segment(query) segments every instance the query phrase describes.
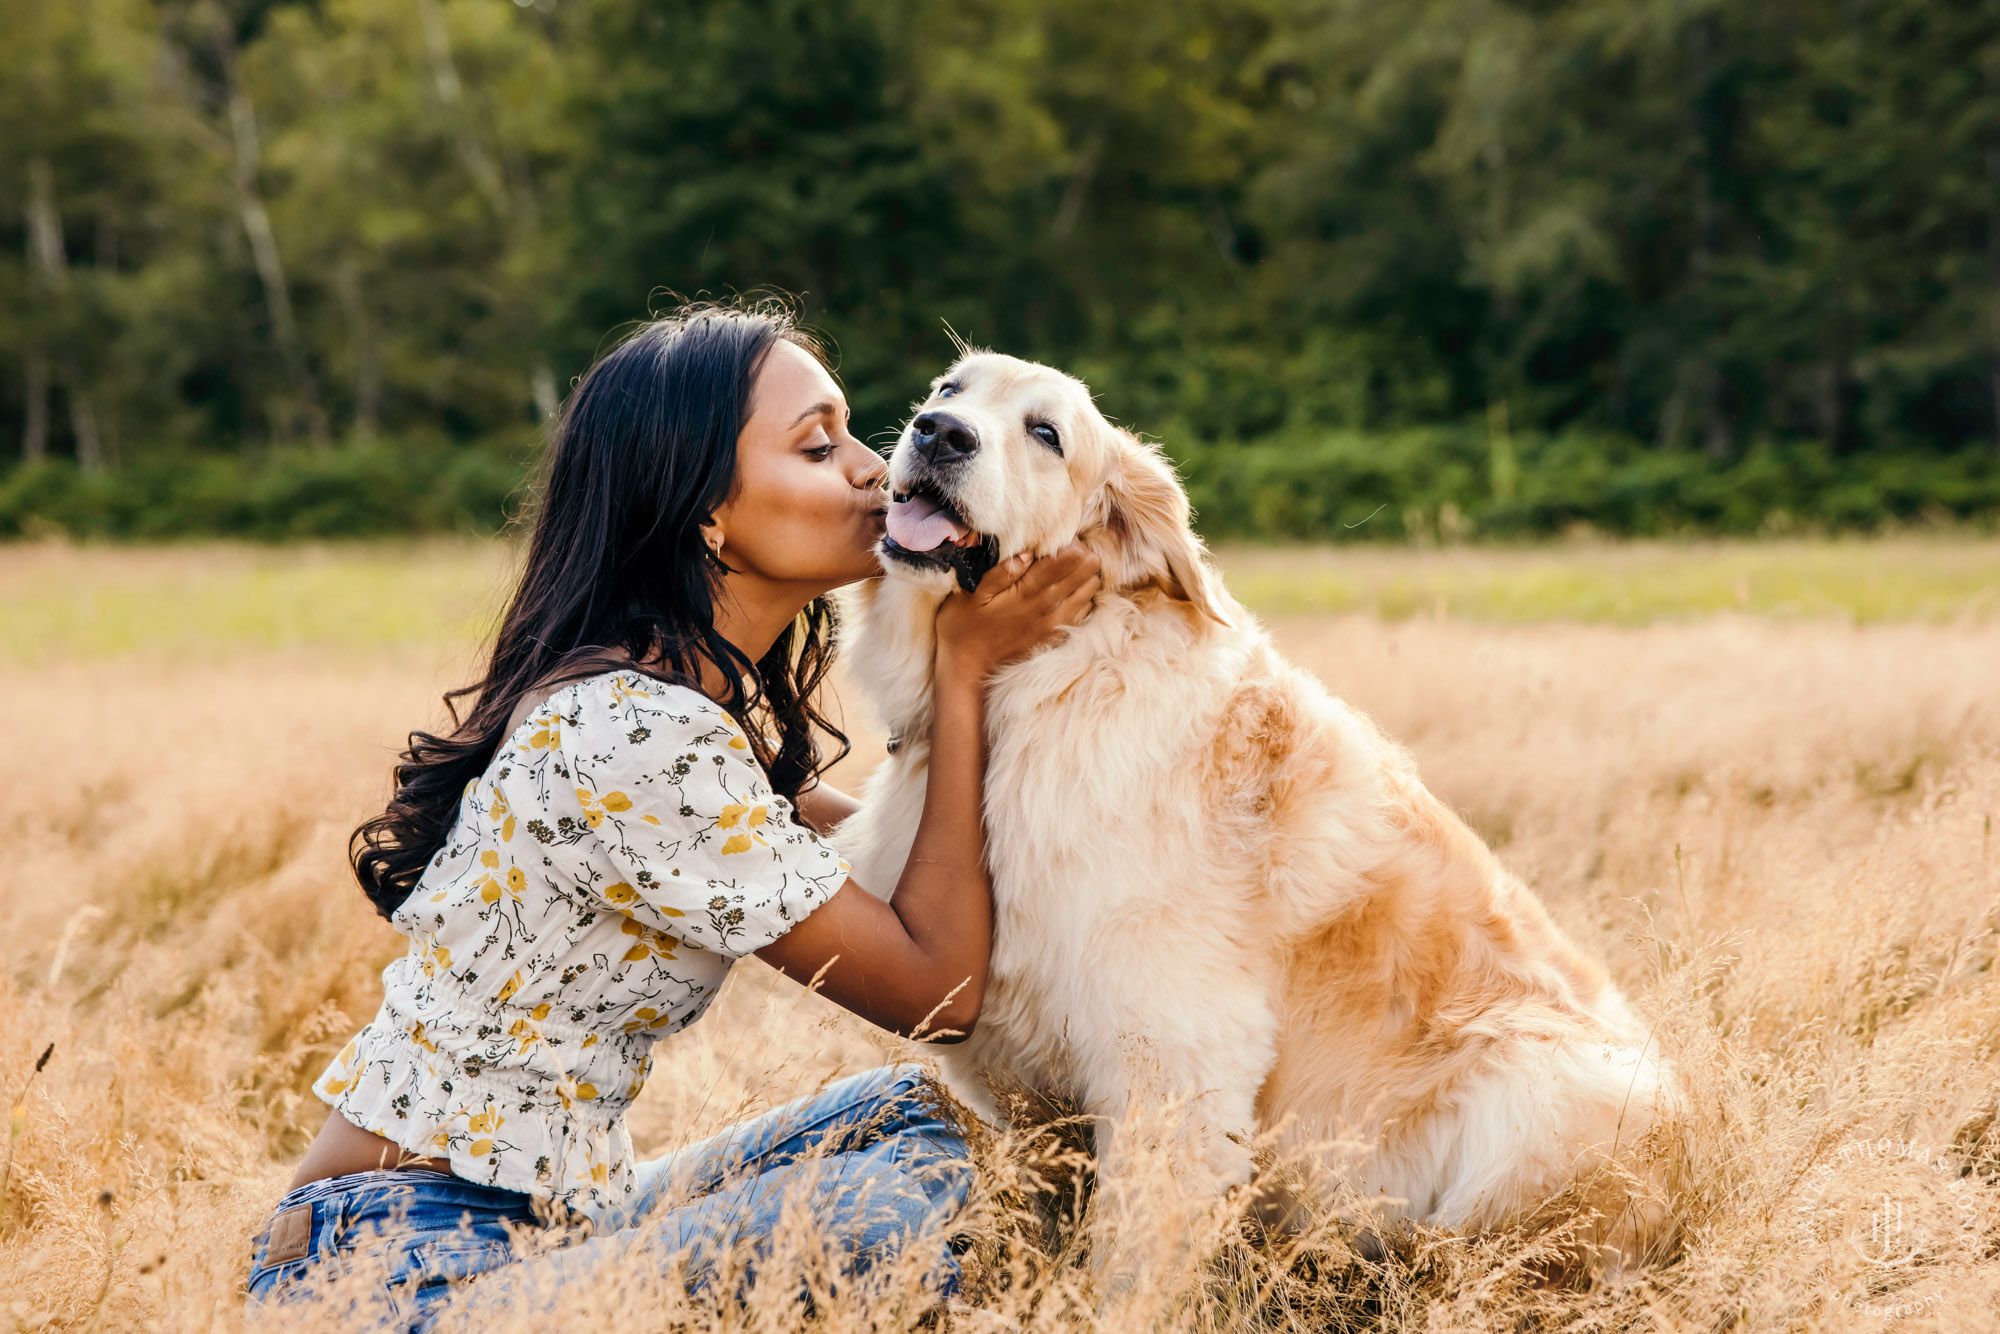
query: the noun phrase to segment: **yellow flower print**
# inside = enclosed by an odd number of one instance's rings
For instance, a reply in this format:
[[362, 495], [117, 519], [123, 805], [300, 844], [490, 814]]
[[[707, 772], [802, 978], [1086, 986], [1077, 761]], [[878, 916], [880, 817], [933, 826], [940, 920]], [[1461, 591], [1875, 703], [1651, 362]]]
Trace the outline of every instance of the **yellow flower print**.
[[450, 1145], [450, 1137], [448, 1132], [440, 1131], [431, 1136], [431, 1146], [441, 1154], [448, 1152]]
[[627, 686], [621, 678], [614, 678], [612, 685], [612, 700], [614, 704], [620, 704], [629, 699], [651, 699], [650, 693], [634, 686]]
[[[500, 881], [491, 875], [484, 877], [479, 883], [480, 897], [484, 903], [493, 904], [499, 900], [503, 892], [518, 901], [527, 887], [525, 873], [518, 867], [510, 867], [507, 873], [504, 889]], [[495, 857], [497, 863], [497, 855], [489, 851], [487, 855]]]
[[663, 1012], [649, 1005], [635, 1010], [633, 1017], [622, 1025], [622, 1031], [628, 1034], [659, 1029], [670, 1026], [675, 1020], [671, 1010]]
[[[602, 892], [607, 901], [622, 910], [639, 901], [642, 896], [629, 882], [619, 882], [605, 888]], [[686, 915], [682, 910], [664, 905], [655, 905], [655, 911], [670, 917], [681, 917]]]
[[640, 938], [623, 956], [624, 962], [639, 962], [653, 956], [666, 960], [675, 960], [674, 948], [678, 942], [634, 919], [628, 918], [621, 925], [621, 933]]
[[523, 981], [521, 973], [517, 970], [503, 986], [497, 996], [497, 1000], [502, 1003], [509, 1001], [519, 990]]
[[[488, 873], [477, 884], [482, 901], [489, 904], [497, 902], [501, 895], [501, 888], [496, 878]], [[486, 849], [481, 852], [479, 860], [482, 865], [490, 869], [497, 869], [500, 864], [499, 853], [493, 849]]]
[[484, 1157], [493, 1152], [493, 1139], [506, 1119], [490, 1106], [487, 1111], [468, 1117], [468, 1131], [477, 1136], [469, 1145], [467, 1151], [473, 1157]]
[[607, 1184], [608, 1179], [607, 1164], [599, 1163], [593, 1165], [590, 1170], [590, 1175], [593, 1182], [599, 1185]]
[[345, 1078], [330, 1080], [325, 1083], [325, 1091], [330, 1094], [340, 1095], [354, 1088], [358, 1083], [365, 1067], [359, 1065]]
[[[356, 1085], [365, 1066], [365, 1062], [347, 1073], [344, 1078], [328, 1080], [325, 1087], [327, 1092], [336, 1095], [347, 1091]], [[357, 1049], [357, 1042], [350, 1041], [337, 1058], [335, 1063], [336, 1067], [345, 1067], [355, 1056]]]
[[426, 977], [433, 977], [439, 969], [450, 971], [452, 957], [448, 948], [436, 945], [434, 941], [419, 941], [418, 948], [421, 968]]
[[558, 717], [552, 716], [545, 725], [532, 734], [529, 739], [529, 746], [534, 749], [546, 749], [558, 747], [560, 743], [560, 721]]
[[744, 852], [755, 846], [769, 846], [764, 839], [751, 831], [765, 824], [768, 816], [768, 807], [764, 805], [751, 806], [740, 803], [730, 803], [724, 807], [716, 822], [716, 827], [723, 829], [744, 829], [726, 840], [721, 849], [724, 855]]
[[[544, 1001], [534, 1006], [528, 1017], [516, 1019], [508, 1030], [508, 1035], [518, 1040], [517, 1054], [525, 1054], [535, 1043], [543, 1040], [543, 1035], [536, 1026], [541, 1021], [546, 1019], [551, 1009], [551, 1002]], [[512, 995], [521, 978], [518, 971], [505, 989], [500, 993], [500, 1000], [505, 1001]]]
[[727, 744], [729, 748], [746, 752], [749, 748], [749, 744], [746, 738], [740, 734], [733, 734]]
[[488, 814], [491, 819], [501, 821], [500, 835], [503, 842], [511, 842], [517, 825], [517, 821], [505, 796], [497, 784], [493, 788], [493, 797]]
[[593, 829], [600, 826], [607, 812], [621, 813], [630, 809], [632, 804], [628, 796], [620, 790], [605, 794], [600, 800], [586, 789], [580, 787], [575, 789], [576, 795], [588, 823]]
[[416, 1021], [410, 1031], [411, 1040], [420, 1047], [434, 1054], [438, 1051], [436, 1043], [427, 1036], [422, 1021]]

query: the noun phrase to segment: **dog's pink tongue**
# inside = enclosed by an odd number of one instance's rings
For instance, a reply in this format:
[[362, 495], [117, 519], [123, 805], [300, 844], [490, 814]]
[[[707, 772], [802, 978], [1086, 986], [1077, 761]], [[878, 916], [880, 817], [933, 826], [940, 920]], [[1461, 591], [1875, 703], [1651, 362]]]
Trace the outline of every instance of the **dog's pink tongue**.
[[937, 503], [924, 497], [892, 500], [887, 516], [887, 533], [898, 545], [911, 552], [928, 552], [948, 541], [962, 540], [967, 534], [967, 529], [941, 510]]

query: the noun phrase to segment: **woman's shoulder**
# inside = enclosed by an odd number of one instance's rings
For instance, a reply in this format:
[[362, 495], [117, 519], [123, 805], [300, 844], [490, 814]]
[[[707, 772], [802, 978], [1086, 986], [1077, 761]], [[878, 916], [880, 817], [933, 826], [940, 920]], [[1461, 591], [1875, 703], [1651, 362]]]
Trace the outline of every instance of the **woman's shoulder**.
[[534, 736], [546, 731], [570, 731], [580, 741], [585, 734], [614, 733], [641, 744], [669, 731], [689, 744], [708, 742], [725, 746], [742, 735], [733, 717], [710, 697], [687, 685], [621, 667], [578, 679], [557, 689], [531, 711], [516, 730], [516, 740], [524, 730]]

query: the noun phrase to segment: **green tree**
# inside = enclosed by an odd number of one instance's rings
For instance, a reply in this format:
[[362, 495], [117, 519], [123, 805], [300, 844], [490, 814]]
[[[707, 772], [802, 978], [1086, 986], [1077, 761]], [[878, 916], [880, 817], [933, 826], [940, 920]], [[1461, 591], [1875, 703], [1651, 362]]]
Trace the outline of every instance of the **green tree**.
[[[951, 351], [946, 323], [969, 340], [1059, 362], [1088, 377], [1110, 412], [1162, 436], [1225, 491], [1232, 458], [1264, 480], [1239, 510], [1345, 523], [1310, 493], [1379, 446], [1400, 461], [1356, 493], [1412, 491], [1411, 512], [1477, 499], [1492, 526], [1549, 526], [1584, 512], [1661, 529], [1687, 513], [1740, 528], [1755, 505], [1695, 494], [1705, 485], [1831, 496], [1845, 476], [1874, 500], [1828, 501], [1828, 514], [1977, 510], [2000, 437], [2000, 0], [1867, 0], [1771, 6], [1703, 0], [344, 0], [14, 0], [0, 19], [0, 457], [105, 475], [213, 454], [317, 452], [311, 476], [389, 477], [366, 463], [403, 446], [471, 460], [488, 488], [612, 330], [676, 294], [787, 289], [835, 340], [864, 431], [883, 432]], [[1629, 474], [1649, 499], [1595, 505], [1585, 493]]]
[[716, 5], [677, 0], [607, 0], [569, 13], [565, 35], [579, 152], [568, 180], [566, 319], [550, 340], [562, 366], [579, 371], [609, 329], [642, 316], [668, 293], [717, 295], [773, 287], [802, 295], [808, 316], [837, 341], [859, 419], [871, 429], [885, 428], [939, 359], [943, 294], [977, 270], [960, 223], [956, 185], [886, 97], [894, 72], [878, 17], [857, 0], [754, 0]]
[[549, 110], [560, 94], [562, 67], [545, 25], [531, 10], [481, 0], [330, 0], [278, 10], [245, 61], [244, 78], [262, 110], [270, 217], [290, 260], [305, 335], [343, 431], [365, 442], [384, 430], [472, 437], [525, 428], [554, 409], [556, 384], [538, 346], [554, 306], [549, 293], [560, 267], [543, 223], [550, 177], [573, 146], [568, 124]]

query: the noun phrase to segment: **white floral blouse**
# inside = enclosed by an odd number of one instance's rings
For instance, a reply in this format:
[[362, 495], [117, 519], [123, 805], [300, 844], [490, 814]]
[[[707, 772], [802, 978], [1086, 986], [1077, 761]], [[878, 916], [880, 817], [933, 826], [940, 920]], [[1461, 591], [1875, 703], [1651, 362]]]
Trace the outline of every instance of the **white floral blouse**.
[[590, 1215], [617, 1204], [633, 1191], [632, 1149], [623, 1114], [648, 1078], [653, 1043], [700, 1017], [735, 959], [771, 943], [841, 888], [849, 868], [830, 846], [791, 819], [789, 802], [773, 793], [735, 720], [700, 692], [628, 672], [603, 674], [564, 686], [527, 717], [467, 791], [448, 841], [391, 921], [412, 947], [383, 971], [383, 1006], [317, 1081], [313, 1090], [355, 1124], [418, 1154], [446, 1157], [462, 1178], [556, 1200]]

